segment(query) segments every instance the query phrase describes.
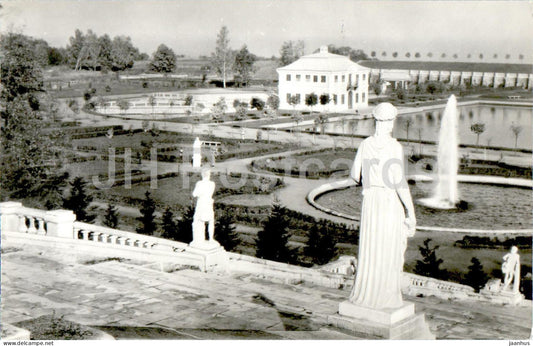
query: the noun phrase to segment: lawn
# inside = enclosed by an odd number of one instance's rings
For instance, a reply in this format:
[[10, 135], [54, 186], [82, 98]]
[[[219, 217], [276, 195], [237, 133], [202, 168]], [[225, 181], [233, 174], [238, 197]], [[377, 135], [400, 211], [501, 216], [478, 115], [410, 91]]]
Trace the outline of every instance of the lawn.
[[[157, 188], [151, 188], [150, 181], [135, 184], [132, 188], [128, 189], [121, 185], [97, 192], [97, 198], [105, 202], [134, 206], [139, 206], [141, 201], [145, 196], [145, 192], [149, 191], [160, 209], [170, 206], [174, 209], [180, 210], [192, 204], [193, 200], [192, 195], [192, 191], [195, 185], [201, 178], [199, 173], [195, 173], [191, 176], [184, 174], [178, 174], [178, 176], [160, 179], [157, 179]], [[216, 186], [215, 194], [216, 200], [225, 196], [245, 194], [266, 194], [281, 186], [282, 182], [277, 178], [261, 178], [252, 174], [241, 176], [238, 174], [230, 175], [220, 174], [222, 175], [213, 174], [211, 180], [215, 182]]]

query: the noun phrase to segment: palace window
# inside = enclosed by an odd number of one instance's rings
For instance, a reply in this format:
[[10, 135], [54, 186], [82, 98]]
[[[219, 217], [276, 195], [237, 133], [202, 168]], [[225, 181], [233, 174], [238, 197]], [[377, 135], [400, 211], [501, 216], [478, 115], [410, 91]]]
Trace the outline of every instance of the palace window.
[[339, 82], [338, 81], [338, 75], [335, 75], [334, 80], [335, 83]]
[[296, 81], [298, 81], [298, 83], [301, 79], [301, 75], [297, 74], [296, 77]]
[[326, 81], [326, 77], [327, 76], [323, 75], [321, 77], [321, 83], [325, 83]]
[[359, 103], [359, 95], [357, 92], [355, 95], [355, 102], [358, 103]]
[[318, 82], [318, 77], [319, 76], [315, 75], [313, 77], [313, 82], [316, 82], [314, 83]]
[[290, 104], [291, 95], [292, 94], [288, 93], [286, 95], [286, 102]]
[[343, 93], [341, 96], [341, 104], [345, 104], [345, 96]]
[[334, 93], [332, 99], [333, 97], [333, 102], [336, 106], [337, 104], [337, 95], [335, 94]]
[[366, 74], [363, 74], [362, 76], [362, 80], [365, 81], [366, 79]]
[[292, 75], [288, 74], [286, 76], [286, 81], [291, 81], [291, 76]]
[[346, 78], [345, 80], [345, 75], [342, 75], [342, 82], [345, 82]]
[[311, 76], [309, 75], [307, 75], [305, 76], [306, 82], [310, 82]]
[[364, 104], [365, 100], [365, 93], [362, 93], [362, 101]]

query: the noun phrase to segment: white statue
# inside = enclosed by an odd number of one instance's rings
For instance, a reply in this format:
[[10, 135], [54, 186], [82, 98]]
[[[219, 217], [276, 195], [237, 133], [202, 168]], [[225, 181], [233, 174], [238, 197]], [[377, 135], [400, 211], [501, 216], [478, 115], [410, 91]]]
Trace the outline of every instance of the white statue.
[[504, 281], [503, 285], [502, 290], [508, 290], [512, 282], [513, 284], [510, 290], [515, 293], [519, 293], [520, 273], [520, 257], [518, 253], [518, 249], [516, 246], [512, 246], [510, 252], [503, 256], [502, 271], [504, 275]]
[[397, 110], [391, 103], [381, 103], [372, 111], [376, 122], [376, 131], [374, 135], [365, 139], [359, 147], [349, 176], [363, 187], [363, 199], [360, 223], [360, 236], [356, 276], [354, 287], [350, 295], [349, 301], [354, 304], [374, 309], [399, 308], [403, 305], [401, 290], [401, 281], [407, 238], [414, 235], [416, 224], [415, 212], [408, 185], [404, 173], [404, 158], [402, 146], [391, 135]]
[[215, 183], [210, 180], [210, 170], [206, 169], [202, 171], [202, 180], [198, 181], [196, 184], [192, 194], [197, 200], [195, 211], [193, 218], [193, 243], [198, 244], [206, 241], [205, 234], [205, 223], [208, 223], [209, 242], [215, 242], [214, 237], [214, 208], [213, 206], [214, 202], [212, 196], [215, 190]]
[[193, 144], [193, 168], [200, 168], [201, 166], [201, 150], [202, 142], [200, 141], [198, 137], [197, 136]]

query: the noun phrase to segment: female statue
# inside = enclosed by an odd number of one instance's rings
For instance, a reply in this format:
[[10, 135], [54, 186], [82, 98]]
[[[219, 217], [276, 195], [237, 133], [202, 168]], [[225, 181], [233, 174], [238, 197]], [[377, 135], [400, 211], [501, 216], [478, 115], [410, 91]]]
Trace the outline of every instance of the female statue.
[[414, 235], [416, 221], [414, 207], [404, 173], [404, 160], [402, 147], [391, 135], [397, 110], [391, 103], [381, 103], [372, 111], [377, 125], [374, 135], [365, 139], [359, 147], [349, 176], [363, 186], [363, 199], [360, 223], [360, 234], [357, 269], [354, 287], [348, 300], [354, 304], [377, 309], [401, 307], [403, 303], [401, 293], [401, 279], [404, 261], [403, 256], [407, 242], [407, 237]]

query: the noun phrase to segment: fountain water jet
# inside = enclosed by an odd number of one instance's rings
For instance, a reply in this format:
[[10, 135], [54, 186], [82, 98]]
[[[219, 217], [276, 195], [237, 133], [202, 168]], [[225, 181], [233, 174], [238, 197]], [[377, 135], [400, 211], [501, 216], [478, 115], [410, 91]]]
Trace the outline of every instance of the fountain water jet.
[[459, 201], [457, 182], [458, 160], [458, 149], [457, 102], [455, 96], [451, 95], [446, 105], [441, 123], [441, 127], [439, 135], [437, 163], [438, 167], [437, 176], [437, 184], [432, 197], [419, 200], [422, 205], [437, 209], [454, 209]]

